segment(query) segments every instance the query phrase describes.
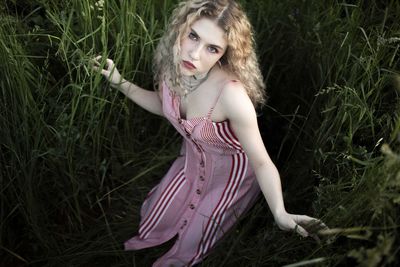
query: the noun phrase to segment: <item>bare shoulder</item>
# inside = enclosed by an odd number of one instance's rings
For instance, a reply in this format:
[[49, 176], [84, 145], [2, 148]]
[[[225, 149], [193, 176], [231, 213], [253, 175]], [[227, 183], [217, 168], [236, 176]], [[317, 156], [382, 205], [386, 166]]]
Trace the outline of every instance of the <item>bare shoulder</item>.
[[[221, 96], [224, 100], [230, 103], [233, 101], [234, 102], [239, 100], [241, 101], [245, 99], [247, 99], [251, 102], [243, 85], [238, 78], [238, 77], [231, 73], [225, 70], [221, 69], [217, 69], [214, 73], [214, 77], [217, 82], [218, 86], [222, 89]], [[237, 103], [233, 103], [231, 104], [235, 104]]]
[[222, 90], [221, 97], [220, 95], [221, 106], [226, 116], [230, 120], [247, 120], [256, 115], [255, 109], [253, 104], [248, 95], [243, 85], [239, 80], [233, 79], [229, 79], [224, 82]]

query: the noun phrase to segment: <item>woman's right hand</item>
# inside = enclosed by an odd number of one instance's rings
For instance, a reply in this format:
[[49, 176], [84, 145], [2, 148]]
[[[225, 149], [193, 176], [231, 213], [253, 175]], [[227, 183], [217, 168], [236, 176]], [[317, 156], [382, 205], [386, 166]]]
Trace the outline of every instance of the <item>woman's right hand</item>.
[[92, 65], [93, 70], [98, 71], [109, 81], [111, 86], [118, 89], [119, 85], [123, 82], [123, 79], [121, 75], [116, 67], [112, 59], [107, 58], [106, 61], [104, 68], [100, 68], [102, 57], [103, 56], [98, 56], [93, 59], [93, 67]]

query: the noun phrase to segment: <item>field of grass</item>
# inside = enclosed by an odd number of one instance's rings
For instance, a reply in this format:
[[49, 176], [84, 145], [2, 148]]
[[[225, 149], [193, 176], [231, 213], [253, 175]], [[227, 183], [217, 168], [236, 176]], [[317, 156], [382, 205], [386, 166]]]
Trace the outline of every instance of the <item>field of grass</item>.
[[[72, 0], [5, 0], [0, 7], [0, 227], [0, 266], [148, 266], [168, 249], [169, 244], [136, 252], [124, 252], [121, 243], [135, 234], [139, 220], [139, 208], [148, 191], [156, 184], [178, 152], [180, 139], [174, 129], [162, 118], [148, 114], [115, 90], [111, 90], [102, 77], [92, 73], [88, 62], [97, 54], [113, 58], [124, 77], [147, 88], [152, 89], [152, 54], [177, 0], [119, 1]], [[265, 202], [262, 198], [220, 245], [200, 266], [398, 266], [400, 262], [400, 103], [400, 5], [398, 1], [291, 0], [271, 1], [242, 0], [242, 4], [254, 26], [258, 53], [269, 96], [268, 104], [259, 111], [259, 124], [267, 148], [281, 173], [286, 206], [289, 212], [304, 213], [323, 219], [331, 229], [322, 235], [320, 243], [278, 230]]]

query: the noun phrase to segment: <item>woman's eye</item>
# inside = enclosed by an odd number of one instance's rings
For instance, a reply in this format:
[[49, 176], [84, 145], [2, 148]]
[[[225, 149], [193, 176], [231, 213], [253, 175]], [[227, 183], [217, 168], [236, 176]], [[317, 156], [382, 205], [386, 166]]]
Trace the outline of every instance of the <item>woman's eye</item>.
[[208, 48], [209, 52], [214, 53], [218, 53], [218, 49], [217, 49], [214, 47], [210, 47]]
[[198, 39], [197, 36], [198, 35], [196, 35], [192, 32], [189, 33], [189, 38], [192, 40], [197, 40]]

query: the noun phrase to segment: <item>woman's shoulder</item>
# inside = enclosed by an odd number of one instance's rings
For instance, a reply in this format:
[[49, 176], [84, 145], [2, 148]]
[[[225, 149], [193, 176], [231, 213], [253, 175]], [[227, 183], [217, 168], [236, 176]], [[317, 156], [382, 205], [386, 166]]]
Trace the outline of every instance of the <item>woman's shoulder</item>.
[[232, 75], [226, 75], [221, 81], [222, 86], [221, 90], [220, 101], [222, 109], [224, 110], [228, 118], [232, 116], [237, 113], [240, 114], [240, 113], [245, 114], [249, 112], [251, 113], [255, 109], [253, 104], [244, 86], [241, 82], [236, 76]]
[[226, 83], [230, 81], [239, 81], [238, 76], [233, 73], [228, 70], [229, 69], [215, 67], [212, 71], [213, 71], [213, 75], [215, 78], [217, 80], [224, 83], [224, 82]]
[[218, 85], [221, 89], [221, 97], [225, 97], [229, 99], [234, 100], [237, 98], [248, 97], [244, 86], [239, 79], [235, 74], [223, 69], [219, 68], [219, 69], [215, 71], [215, 75]]
[[240, 81], [241, 80], [233, 79], [228, 79], [224, 81], [222, 88], [221, 97], [223, 102], [230, 105], [243, 104], [251, 103], [251, 101], [243, 85]]
[[233, 94], [236, 91], [241, 91], [242, 93], [246, 93], [245, 89], [243, 85], [240, 81], [238, 77], [233, 73], [229, 72], [230, 71], [225, 69], [219, 68], [218, 68], [214, 71], [213, 75], [217, 85], [221, 90], [221, 94], [224, 94], [225, 91], [234, 91]]

